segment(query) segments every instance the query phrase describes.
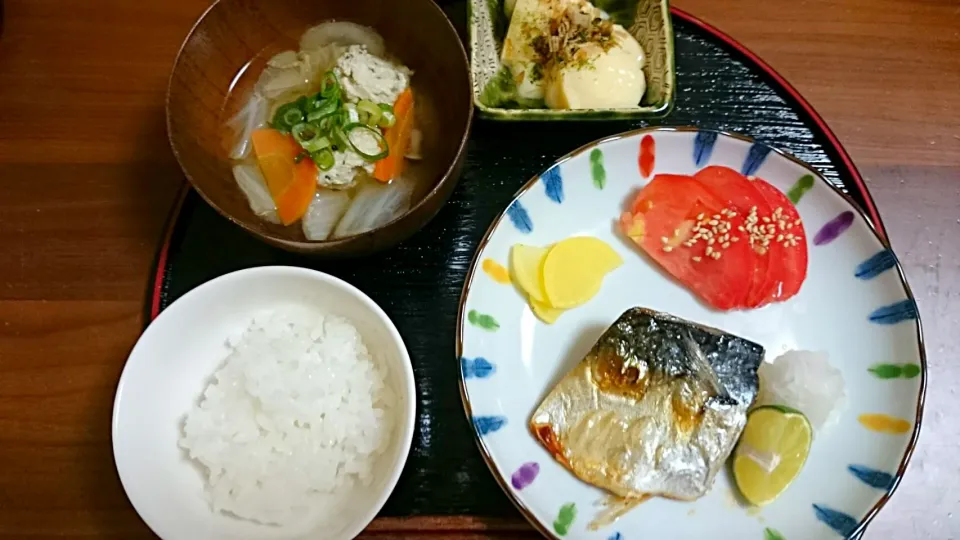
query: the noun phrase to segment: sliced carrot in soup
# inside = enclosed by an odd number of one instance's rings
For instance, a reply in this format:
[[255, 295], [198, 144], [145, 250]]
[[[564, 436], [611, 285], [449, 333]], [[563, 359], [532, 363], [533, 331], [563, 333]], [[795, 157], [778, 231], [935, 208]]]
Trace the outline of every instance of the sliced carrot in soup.
[[293, 177], [291, 182], [283, 192], [274, 197], [278, 216], [284, 225], [289, 225], [300, 219], [306, 212], [316, 192], [318, 172], [316, 165], [311, 159], [303, 159], [294, 166]]
[[738, 229], [743, 225], [743, 216], [731, 209], [693, 177], [677, 175], [657, 175], [639, 193], [631, 204], [631, 210], [623, 213], [620, 219], [621, 230], [671, 275], [711, 306], [724, 310], [742, 307], [751, 285], [750, 279], [744, 278], [753, 274], [754, 261], [746, 241], [741, 241], [742, 234]]
[[259, 129], [252, 133], [252, 143], [259, 167], [269, 190], [276, 203], [276, 197], [285, 190], [293, 180], [295, 158], [302, 150], [293, 137], [273, 129]]
[[301, 218], [306, 211], [315, 193], [318, 173], [315, 163], [310, 159], [304, 159], [297, 163], [296, 158], [303, 150], [291, 136], [272, 129], [260, 129], [253, 132], [252, 139], [255, 154], [269, 191], [277, 207], [277, 214], [283, 224], [289, 225]]
[[395, 124], [385, 130], [384, 135], [389, 151], [388, 156], [376, 162], [374, 173], [373, 177], [382, 182], [388, 182], [402, 174], [405, 163], [405, 155], [409, 146], [414, 124], [414, 97], [411, 89], [407, 88], [398, 97], [394, 105]]
[[254, 151], [258, 159], [270, 155], [275, 155], [286, 156], [292, 159], [298, 155], [302, 150], [300, 146], [290, 134], [284, 134], [277, 130], [268, 128], [254, 130], [251, 135]]

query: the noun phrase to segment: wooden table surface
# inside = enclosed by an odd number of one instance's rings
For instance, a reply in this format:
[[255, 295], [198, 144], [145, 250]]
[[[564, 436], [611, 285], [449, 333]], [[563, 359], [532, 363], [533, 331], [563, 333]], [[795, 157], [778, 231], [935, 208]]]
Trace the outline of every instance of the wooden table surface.
[[[110, 441], [110, 415], [115, 386], [126, 356], [141, 331], [148, 278], [166, 218], [183, 179], [165, 138], [163, 102], [168, 73], [180, 43], [209, 0], [7, 0], [0, 44], [0, 470], [0, 538], [148, 538], [152, 536], [126, 500], [113, 465]], [[955, 481], [960, 467], [960, 422], [952, 418], [960, 407], [960, 363], [954, 364], [960, 352], [960, 118], [960, 4], [955, 0], [676, 0], [678, 5], [739, 39], [775, 67], [804, 94], [834, 130], [866, 178], [914, 290], [924, 322], [930, 377], [922, 438], [910, 468], [896, 496], [867, 531], [866, 538], [960, 538], [960, 485]], [[523, 522], [484, 522], [460, 517], [376, 521], [367, 534], [380, 538], [525, 537], [534, 534]]]

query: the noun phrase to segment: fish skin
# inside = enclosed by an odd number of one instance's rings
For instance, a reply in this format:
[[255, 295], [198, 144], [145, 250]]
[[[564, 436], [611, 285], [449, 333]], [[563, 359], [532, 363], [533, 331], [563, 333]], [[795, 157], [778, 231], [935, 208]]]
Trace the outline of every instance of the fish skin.
[[555, 458], [581, 479], [623, 498], [658, 496], [692, 501], [707, 493], [745, 426], [747, 411], [757, 397], [759, 382], [757, 371], [765, 353], [763, 347], [745, 339], [666, 314], [642, 308], [631, 308], [607, 329], [584, 359], [551, 390], [531, 417], [530, 429]]

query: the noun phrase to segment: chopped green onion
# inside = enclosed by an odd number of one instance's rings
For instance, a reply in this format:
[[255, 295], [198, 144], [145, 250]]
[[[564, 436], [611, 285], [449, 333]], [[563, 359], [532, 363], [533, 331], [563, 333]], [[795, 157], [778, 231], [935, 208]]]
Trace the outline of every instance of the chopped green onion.
[[330, 133], [333, 144], [335, 149], [341, 151], [348, 149], [350, 145], [344, 132], [339, 125], [334, 125]]
[[336, 112], [340, 104], [338, 99], [334, 98], [322, 99], [318, 102], [316, 102], [313, 110], [307, 114], [307, 120], [313, 122], [314, 122]]
[[[389, 149], [386, 140], [378, 129], [361, 123], [351, 123], [344, 126], [343, 130], [346, 136], [346, 141], [351, 149], [366, 161], [371, 162], [379, 161], [389, 155]], [[369, 154], [359, 149], [356, 144], [352, 141], [352, 134], [358, 130], [363, 130], [367, 131], [374, 136], [381, 151], [376, 154]]]
[[[356, 104], [342, 102], [342, 90], [335, 71], [327, 71], [320, 81], [320, 92], [312, 96], [303, 96], [278, 108], [272, 123], [273, 127], [285, 133], [292, 133], [296, 141], [305, 151], [296, 157], [297, 163], [307, 154], [325, 171], [335, 166], [335, 151], [353, 151], [367, 161], [377, 161], [389, 155], [388, 144], [379, 128], [389, 128], [397, 122], [392, 106], [384, 103], [378, 104], [369, 100], [361, 100]], [[374, 155], [361, 151], [351, 138], [357, 129], [366, 130], [375, 138], [380, 151]]]
[[314, 153], [330, 147], [331, 146], [331, 142], [329, 138], [325, 136], [321, 136], [313, 140], [302, 144], [302, 147], [310, 153]]
[[303, 116], [302, 112], [297, 108], [290, 108], [284, 112], [282, 118], [284, 126], [285, 125], [292, 127], [298, 124], [303, 121]]
[[318, 109], [325, 103], [326, 99], [322, 97], [321, 93], [318, 93], [307, 99], [307, 104], [304, 110], [308, 113], [314, 111]]
[[335, 127], [338, 116], [337, 114], [331, 114], [320, 119], [319, 124], [319, 128], [321, 132], [325, 133], [329, 133]]
[[360, 100], [356, 106], [359, 112], [365, 113], [364, 123], [371, 126], [377, 126], [383, 111], [374, 102], [367, 100]]
[[302, 123], [295, 126], [292, 131], [293, 136], [303, 149], [311, 153], [317, 152], [332, 145], [329, 138], [321, 134], [321, 131], [317, 125], [310, 123]]
[[383, 111], [378, 124], [379, 127], [386, 128], [392, 127], [396, 121], [396, 117], [392, 111]]
[[301, 151], [296, 157], [295, 155], [294, 162], [295, 164], [299, 164], [305, 158], [310, 156], [310, 154], [309, 153], [305, 151]]
[[336, 109], [334, 109], [329, 111], [325, 110], [320, 110], [309, 113], [306, 117], [307, 121], [316, 123], [336, 113]]
[[346, 103], [342, 109], [343, 113], [343, 124], [345, 125], [360, 122], [360, 117], [359, 113], [358, 108], [355, 104], [351, 103]]
[[325, 148], [311, 154], [313, 160], [322, 171], [328, 171], [335, 165], [335, 158], [333, 153], [329, 148]]
[[302, 145], [319, 137], [319, 131], [316, 126], [310, 123], [304, 123], [297, 123], [292, 129], [291, 132], [295, 140]]
[[340, 93], [340, 85], [335, 73], [333, 71], [329, 71], [324, 74], [322, 81], [321, 79], [320, 91], [321, 97], [328, 98], [338, 97]]
[[277, 110], [271, 123], [274, 128], [285, 133], [290, 132], [293, 126], [303, 121], [303, 114], [299, 107], [297, 100], [280, 106]]
[[308, 114], [306, 118], [307, 121], [315, 123], [319, 122], [325, 119], [332, 114], [333, 114], [337, 111], [328, 112], [320, 111], [315, 111]]

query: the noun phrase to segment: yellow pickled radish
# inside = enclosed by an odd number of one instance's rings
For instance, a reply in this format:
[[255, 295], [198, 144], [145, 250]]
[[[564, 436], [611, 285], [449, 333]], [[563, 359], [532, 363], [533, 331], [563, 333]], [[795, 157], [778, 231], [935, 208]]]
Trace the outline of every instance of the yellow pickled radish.
[[544, 322], [548, 324], [553, 324], [565, 310], [563, 309], [555, 308], [549, 305], [530, 298], [529, 302], [532, 310], [535, 315]]
[[529, 298], [543, 304], [547, 304], [541, 273], [544, 259], [548, 251], [548, 248], [520, 244], [516, 244], [511, 248], [510, 261], [510, 267], [514, 281]]
[[600, 289], [604, 276], [621, 265], [623, 261], [619, 254], [601, 240], [591, 237], [572, 237], [557, 243], [549, 251], [543, 263], [543, 286], [547, 302], [555, 308], [570, 308], [583, 304], [592, 298]]
[[808, 456], [812, 440], [812, 428], [806, 417], [799, 411], [781, 406], [772, 405], [759, 407], [750, 412], [747, 423], [734, 454], [733, 471], [736, 482], [745, 499], [753, 505], [762, 506], [770, 503], [783, 493], [800, 472]]

